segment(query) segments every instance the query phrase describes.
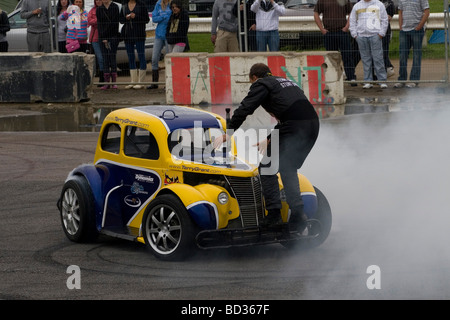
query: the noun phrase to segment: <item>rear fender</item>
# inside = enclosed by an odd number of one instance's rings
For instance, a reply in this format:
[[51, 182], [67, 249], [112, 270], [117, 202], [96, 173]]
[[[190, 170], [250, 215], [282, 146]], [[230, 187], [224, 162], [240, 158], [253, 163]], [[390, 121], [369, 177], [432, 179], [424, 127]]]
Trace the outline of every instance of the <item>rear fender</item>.
[[97, 229], [100, 230], [101, 228], [103, 211], [104, 205], [103, 182], [108, 174], [107, 168], [103, 166], [85, 165], [81, 165], [70, 172], [66, 180], [70, 180], [74, 176], [83, 176], [87, 181], [91, 189], [92, 194], [94, 199], [96, 224]]
[[[318, 206], [317, 198], [316, 193], [314, 187], [308, 179], [302, 174], [298, 174], [299, 181], [300, 185], [300, 190], [303, 202], [304, 207], [303, 208], [304, 213], [309, 217], [307, 218], [312, 218], [315, 214], [317, 210]], [[286, 201], [285, 197], [282, 197], [282, 215], [283, 221], [288, 221], [290, 212], [289, 207]], [[281, 180], [279, 176], [280, 190], [283, 190], [283, 185]]]

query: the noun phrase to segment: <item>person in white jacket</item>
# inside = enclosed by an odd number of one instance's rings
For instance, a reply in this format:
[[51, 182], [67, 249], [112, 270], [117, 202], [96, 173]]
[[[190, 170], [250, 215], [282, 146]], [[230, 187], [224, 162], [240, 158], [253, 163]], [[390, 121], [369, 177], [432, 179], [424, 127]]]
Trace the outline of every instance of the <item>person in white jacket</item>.
[[[377, 0], [362, 0], [354, 5], [350, 14], [349, 21], [350, 24], [349, 29], [352, 37], [355, 38], [358, 44], [364, 71], [364, 81], [373, 81], [372, 66], [372, 62], [378, 81], [387, 81], [387, 75], [384, 63], [383, 54], [382, 39], [386, 33], [388, 25], [388, 16], [384, 4]], [[370, 83], [365, 83], [363, 88], [368, 89], [374, 86]], [[380, 88], [387, 88], [387, 83], [381, 83]]]
[[267, 46], [269, 47], [269, 51], [279, 51], [279, 34], [278, 30], [279, 24], [279, 17], [285, 14], [285, 8], [283, 5], [279, 5], [273, 0], [255, 0], [250, 8], [256, 15], [256, 37], [257, 51], [267, 51]]

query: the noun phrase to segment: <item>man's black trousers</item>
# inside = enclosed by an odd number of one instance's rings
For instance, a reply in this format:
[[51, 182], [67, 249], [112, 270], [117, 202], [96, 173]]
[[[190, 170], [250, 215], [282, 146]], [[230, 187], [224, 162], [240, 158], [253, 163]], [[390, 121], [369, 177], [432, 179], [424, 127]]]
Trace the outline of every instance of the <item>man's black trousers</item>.
[[[319, 119], [313, 120], [289, 120], [282, 123], [277, 127], [279, 137], [278, 160], [278, 168], [272, 166], [277, 162], [273, 158], [278, 156], [275, 152], [277, 147], [271, 145], [274, 140], [274, 134], [278, 133], [273, 131], [271, 140], [268, 146], [268, 152], [266, 157], [270, 157], [270, 163], [267, 158], [262, 160], [259, 169], [265, 202], [266, 210], [281, 209], [280, 191], [276, 172], [280, 173], [281, 179], [283, 184], [287, 202], [291, 209], [303, 206], [298, 179], [297, 171], [303, 164], [314, 145], [319, 133]], [[267, 170], [272, 173], [267, 175]]]

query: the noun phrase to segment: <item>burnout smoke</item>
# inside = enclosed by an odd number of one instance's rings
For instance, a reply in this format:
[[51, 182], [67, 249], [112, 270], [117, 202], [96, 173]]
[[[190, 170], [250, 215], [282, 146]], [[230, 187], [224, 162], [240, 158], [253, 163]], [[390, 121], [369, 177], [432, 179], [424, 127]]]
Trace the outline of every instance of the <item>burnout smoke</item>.
[[[367, 115], [351, 116], [344, 120], [328, 120], [322, 121], [319, 139], [301, 171], [327, 194], [333, 213], [333, 229], [325, 246], [329, 255], [334, 252], [336, 257], [321, 281], [321, 286], [310, 290], [310, 298], [408, 298], [450, 298], [450, 282], [450, 215], [448, 195], [450, 191], [450, 125], [450, 113], [446, 108], [423, 111], [424, 107], [437, 105], [429, 100], [427, 104], [400, 106], [419, 110]], [[380, 266], [381, 274], [381, 290], [369, 290], [366, 285], [367, 274], [366, 269], [372, 265]], [[349, 282], [335, 281], [345, 275], [360, 274], [355, 277], [349, 276]], [[447, 292], [446, 296], [436, 296], [436, 292]]]

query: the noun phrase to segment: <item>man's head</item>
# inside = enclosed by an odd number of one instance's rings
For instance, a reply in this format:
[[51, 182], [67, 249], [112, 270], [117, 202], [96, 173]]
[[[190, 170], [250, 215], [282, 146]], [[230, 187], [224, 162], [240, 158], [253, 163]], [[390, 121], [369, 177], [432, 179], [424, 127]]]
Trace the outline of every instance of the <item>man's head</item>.
[[268, 66], [262, 63], [255, 63], [251, 68], [249, 74], [250, 81], [253, 83], [254, 82], [258, 79], [261, 78], [271, 75], [271, 71]]

